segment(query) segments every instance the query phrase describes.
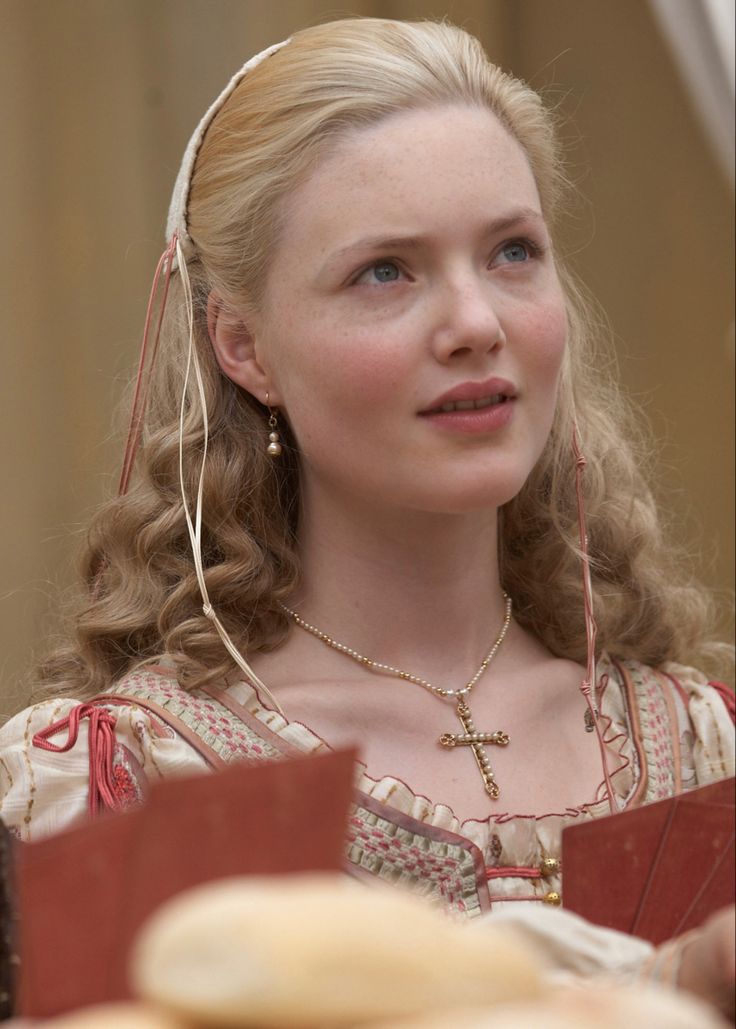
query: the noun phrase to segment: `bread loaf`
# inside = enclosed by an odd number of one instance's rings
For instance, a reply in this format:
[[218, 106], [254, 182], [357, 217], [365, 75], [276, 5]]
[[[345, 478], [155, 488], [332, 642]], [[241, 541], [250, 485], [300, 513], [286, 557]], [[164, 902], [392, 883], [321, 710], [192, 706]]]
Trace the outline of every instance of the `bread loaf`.
[[654, 987], [613, 987], [591, 984], [572, 988], [551, 988], [542, 1000], [499, 1006], [485, 1011], [476, 1009], [422, 1016], [409, 1020], [376, 1023], [371, 1029], [727, 1029], [727, 1023], [709, 1007], [686, 994]]
[[534, 957], [505, 930], [497, 934], [489, 927], [479, 936], [421, 899], [393, 887], [356, 883], [343, 876], [313, 874], [288, 877], [230, 879], [204, 886], [179, 896], [160, 909], [144, 929], [133, 955], [132, 982], [140, 995], [172, 1011], [213, 1026], [294, 1029], [347, 1026], [469, 1004], [491, 1004], [536, 996], [540, 988]]
[[190, 1029], [187, 1025], [173, 1015], [154, 1010], [143, 1004], [120, 1002], [90, 1006], [43, 1023], [49, 1029]]

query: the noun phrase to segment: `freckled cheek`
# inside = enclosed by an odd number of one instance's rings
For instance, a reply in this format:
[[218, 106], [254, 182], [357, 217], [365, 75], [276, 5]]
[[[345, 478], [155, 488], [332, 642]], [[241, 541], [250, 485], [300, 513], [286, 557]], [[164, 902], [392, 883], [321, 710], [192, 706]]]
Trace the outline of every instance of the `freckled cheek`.
[[568, 328], [564, 306], [552, 305], [529, 319], [524, 336], [529, 342], [525, 356], [530, 370], [549, 381], [556, 381], [560, 371], [565, 352]]
[[369, 407], [373, 408], [395, 395], [397, 383], [402, 381], [402, 373], [406, 374], [402, 361], [402, 352], [405, 348], [389, 346], [384, 339], [356, 335], [337, 341], [333, 339], [318, 352], [320, 358], [310, 366], [310, 376], [319, 386], [320, 393], [331, 397], [334, 403], [354, 410]]
[[372, 447], [388, 445], [395, 436], [396, 390], [396, 369], [388, 362], [381, 363], [352, 352], [318, 367], [309, 369], [309, 381], [304, 376], [294, 405], [289, 410], [292, 426], [304, 458], [311, 463], [321, 466], [342, 466], [347, 455], [352, 455], [349, 460], [352, 465], [359, 454], [370, 453]]
[[302, 334], [298, 349], [291, 349], [282, 368], [285, 373], [283, 381], [287, 412], [303, 453], [324, 462], [328, 453], [332, 453], [335, 439], [341, 441], [341, 451], [346, 446], [355, 449], [365, 435], [366, 426], [371, 424], [372, 434], [392, 431], [390, 413], [396, 406], [397, 385], [412, 377], [410, 370], [403, 367], [401, 357], [406, 354], [406, 346], [391, 346], [385, 338], [359, 333], [339, 333], [325, 326], [323, 332], [310, 331], [308, 338]]
[[400, 359], [394, 354], [383, 348], [375, 348], [372, 353], [368, 352], [350, 353], [344, 357], [342, 375], [355, 404], [360, 407], [368, 406], [376, 409], [389, 402], [397, 400], [397, 389], [400, 383], [405, 393], [406, 384]]

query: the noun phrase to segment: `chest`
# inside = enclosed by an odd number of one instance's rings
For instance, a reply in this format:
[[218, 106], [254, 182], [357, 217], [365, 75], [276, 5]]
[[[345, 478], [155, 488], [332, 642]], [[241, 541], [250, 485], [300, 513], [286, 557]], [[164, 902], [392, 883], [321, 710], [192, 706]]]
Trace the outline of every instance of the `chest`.
[[[529, 705], [497, 700], [493, 696], [470, 695], [468, 706], [471, 715], [459, 715], [455, 701], [444, 701], [413, 686], [380, 681], [369, 690], [347, 683], [299, 684], [280, 697], [289, 720], [300, 722], [331, 747], [356, 746], [372, 780], [390, 777], [405, 783], [413, 794], [450, 808], [461, 821], [505, 813], [532, 814], [559, 812], [591, 802], [603, 777], [596, 735], [585, 731], [584, 704], [575, 679], [564, 702], [542, 691]], [[488, 741], [472, 745], [462, 739], [471, 734], [487, 735], [501, 730], [509, 735], [506, 746]], [[488, 768], [500, 791], [497, 799], [488, 794]], [[439, 741], [452, 733], [457, 745], [445, 746]]]

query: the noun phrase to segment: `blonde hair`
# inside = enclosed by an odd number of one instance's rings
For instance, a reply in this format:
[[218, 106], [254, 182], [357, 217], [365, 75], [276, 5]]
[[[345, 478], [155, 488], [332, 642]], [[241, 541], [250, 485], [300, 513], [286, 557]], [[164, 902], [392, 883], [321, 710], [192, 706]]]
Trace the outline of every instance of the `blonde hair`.
[[[277, 603], [289, 596], [298, 580], [299, 460], [295, 439], [287, 437], [282, 460], [273, 463], [265, 454], [266, 410], [220, 372], [208, 338], [205, 308], [212, 289], [240, 309], [257, 309], [274, 248], [278, 246], [283, 199], [345, 133], [405, 110], [463, 103], [490, 109], [523, 148], [533, 170], [546, 220], [553, 229], [566, 188], [553, 121], [536, 92], [490, 63], [476, 38], [448, 24], [349, 19], [304, 30], [245, 76], [209, 127], [195, 164], [188, 207], [188, 226], [195, 253], [186, 263], [193, 290], [194, 334], [211, 424], [204, 487], [202, 547], [207, 591], [220, 618], [243, 655], [276, 648], [284, 641], [290, 625]], [[503, 508], [499, 546], [502, 584], [514, 598], [516, 617], [554, 653], [584, 663], [586, 653], [571, 429], [576, 419], [587, 460], [585, 491], [596, 615], [601, 647], [654, 664], [691, 656], [703, 639], [710, 603], [704, 591], [678, 580], [664, 545], [656, 508], [642, 469], [636, 433], [624, 403], [593, 350], [598, 333], [587, 302], [563, 268], [559, 268], [568, 299], [569, 343], [554, 425], [544, 453], [518, 496]], [[128, 493], [105, 504], [93, 522], [83, 560], [84, 594], [69, 637], [42, 667], [42, 680], [49, 689], [83, 696], [101, 692], [136, 663], [166, 652], [177, 664], [182, 684], [192, 687], [223, 677], [233, 666], [212, 624], [203, 613], [178, 484], [179, 409], [188, 329], [180, 275], [174, 274], [135, 475]], [[184, 420], [187, 496], [194, 497], [204, 434], [194, 384], [190, 387]]]

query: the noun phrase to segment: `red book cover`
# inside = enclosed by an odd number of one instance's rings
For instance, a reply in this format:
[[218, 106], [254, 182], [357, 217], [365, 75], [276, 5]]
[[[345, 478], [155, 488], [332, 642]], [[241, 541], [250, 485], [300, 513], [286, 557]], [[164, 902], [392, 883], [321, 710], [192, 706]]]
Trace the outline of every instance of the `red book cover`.
[[20, 931], [21, 971], [18, 1002], [19, 1013], [31, 1017], [50, 1017], [81, 1006], [129, 997], [126, 975], [128, 951], [140, 925], [156, 907], [179, 892], [208, 881], [234, 875], [340, 870], [344, 864], [344, 841], [353, 788], [355, 752], [346, 751], [263, 764], [238, 764], [213, 774], [169, 780], [155, 786], [143, 807], [107, 816], [34, 844], [18, 844], [15, 855]]
[[600, 925], [631, 933], [657, 944], [699, 925], [714, 911], [734, 902], [735, 863], [734, 850], [734, 779], [731, 778], [652, 804], [564, 829], [562, 852], [565, 907]]

